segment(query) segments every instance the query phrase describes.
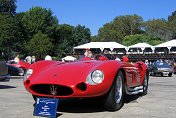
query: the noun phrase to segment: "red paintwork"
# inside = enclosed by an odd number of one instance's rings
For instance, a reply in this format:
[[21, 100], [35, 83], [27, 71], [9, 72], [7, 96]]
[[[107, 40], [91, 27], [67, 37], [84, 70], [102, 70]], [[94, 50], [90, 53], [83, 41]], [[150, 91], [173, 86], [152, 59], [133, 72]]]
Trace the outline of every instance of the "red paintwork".
[[[31, 76], [24, 82], [24, 84], [27, 90], [34, 95], [40, 96], [51, 97], [82, 97], [80, 98], [88, 97], [92, 97], [101, 96], [107, 93], [109, 89], [110, 89], [114, 79], [119, 69], [123, 69], [124, 74], [127, 87], [133, 87], [142, 85], [143, 80], [147, 67], [144, 62], [139, 62], [133, 65], [129, 63], [112, 60], [104, 61], [89, 60], [87, 61], [66, 62], [65, 63], [57, 61], [40, 61], [35, 63], [30, 66], [33, 70], [33, 72]], [[46, 95], [37, 93], [30, 88], [31, 86], [36, 84], [50, 84], [63, 85], [69, 87], [73, 90], [73, 94], [68, 96], [60, 96]], [[104, 78], [103, 82], [97, 85], [90, 85], [86, 83], [86, 80], [87, 76], [93, 71], [97, 69], [100, 69], [104, 74]], [[81, 91], [75, 86], [82, 82], [87, 84], [87, 88], [85, 91]], [[142, 64], [140, 68], [139, 64]]]
[[8, 63], [8, 64], [14, 66], [18, 68], [25, 68], [23, 69], [27, 70], [31, 64], [24, 62], [20, 60], [19, 61], [17, 64], [10, 64], [9, 63], [15, 60], [10, 60]]
[[102, 56], [97, 59], [100, 61], [107, 61], [109, 59], [107, 57], [103, 56]]
[[96, 60], [88, 57], [85, 57], [83, 58], [79, 61], [91, 60]]

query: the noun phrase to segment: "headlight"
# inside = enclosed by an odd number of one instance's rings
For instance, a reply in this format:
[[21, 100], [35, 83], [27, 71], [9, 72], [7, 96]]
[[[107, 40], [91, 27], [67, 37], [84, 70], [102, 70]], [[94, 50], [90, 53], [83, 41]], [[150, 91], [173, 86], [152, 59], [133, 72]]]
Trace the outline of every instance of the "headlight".
[[100, 70], [95, 70], [89, 74], [86, 80], [87, 83], [91, 85], [94, 85], [99, 84], [103, 81], [104, 77], [104, 73]]
[[33, 70], [31, 68], [27, 70], [24, 77], [24, 81], [26, 81], [26, 80], [33, 72]]

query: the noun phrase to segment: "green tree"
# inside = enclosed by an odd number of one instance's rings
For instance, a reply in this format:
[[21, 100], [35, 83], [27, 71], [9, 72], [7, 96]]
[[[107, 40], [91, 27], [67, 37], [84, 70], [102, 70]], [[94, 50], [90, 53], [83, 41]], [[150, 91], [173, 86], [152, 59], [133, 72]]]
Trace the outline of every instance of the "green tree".
[[4, 13], [0, 13], [0, 27], [1, 25], [0, 30], [0, 54], [4, 54], [0, 57], [5, 59], [6, 59], [6, 60], [13, 56], [13, 43], [15, 38], [15, 34], [14, 30], [15, 31], [17, 27], [16, 27], [13, 19], [12, 16], [8, 15], [10, 14]]
[[54, 42], [55, 47], [54, 51], [55, 55], [59, 58], [66, 56], [67, 53], [71, 53], [73, 49], [73, 43], [74, 43], [72, 39], [72, 32], [74, 27], [70, 25], [66, 24], [61, 24], [63, 25], [59, 25], [56, 30], [56, 36], [57, 34], [56, 39]]
[[22, 12], [20, 13], [16, 13], [13, 18], [15, 23], [16, 28], [15, 31], [15, 36], [13, 44], [14, 50], [14, 51], [19, 53], [21, 57], [22, 55], [23, 57], [28, 55], [28, 53], [26, 49], [27, 40], [25, 39], [27, 39], [26, 34], [26, 32], [21, 21], [23, 17], [25, 14], [26, 13]]
[[128, 46], [129, 46], [139, 43], [143, 43], [144, 42], [154, 46], [164, 42], [162, 38], [156, 35], [150, 35], [152, 34], [148, 35], [140, 34], [136, 34], [134, 35], [129, 35], [124, 37], [123, 39], [123, 43], [121, 44]]
[[119, 43], [122, 43], [123, 37], [130, 35], [139, 34], [143, 33], [142, 29], [141, 31], [142, 25], [143, 20], [142, 17], [139, 16], [135, 14], [133, 15], [117, 16], [112, 22], [104, 24], [103, 27], [100, 28], [98, 32], [98, 36], [97, 36], [100, 41], [115, 41]]
[[138, 34], [142, 33], [141, 26], [142, 26], [143, 18], [135, 14], [133, 15], [118, 16], [113, 20], [113, 24], [117, 27], [118, 27], [120, 31], [123, 35], [124, 36], [136, 34]]
[[38, 58], [36, 59], [41, 59], [45, 57], [47, 55], [45, 54], [50, 54], [52, 52], [54, 45], [52, 43], [52, 39], [47, 36], [46, 34], [42, 34], [40, 30], [38, 33], [34, 35], [34, 36], [30, 41], [28, 45], [28, 49], [30, 53], [31, 51], [31, 55], [34, 55]]
[[129, 35], [124, 37], [123, 40], [122, 44], [128, 46], [129, 46], [139, 43], [143, 42], [147, 42], [147, 40], [145, 36], [141, 34], [136, 34], [134, 35]]
[[167, 39], [171, 39], [171, 36], [168, 23], [165, 19], [157, 19], [155, 20], [154, 18], [153, 20], [149, 20], [144, 23], [143, 26], [145, 27], [143, 27], [145, 31], [147, 34], [151, 34], [156, 35], [163, 38], [164, 39], [169, 40]]
[[30, 40], [34, 35], [40, 31], [43, 33], [47, 34], [49, 37], [54, 38], [55, 31], [58, 25], [58, 19], [54, 16], [53, 15], [52, 11], [50, 9], [48, 10], [45, 8], [38, 7], [34, 7], [29, 10], [30, 11], [25, 12], [25, 14], [22, 19], [23, 26], [25, 29], [27, 33], [28, 40]]
[[98, 30], [98, 37], [99, 41], [105, 41], [106, 42], [111, 41], [115, 41], [121, 43], [123, 36], [118, 27], [112, 23], [107, 23], [103, 25], [103, 27]]
[[16, 0], [0, 0], [0, 13], [5, 13], [3, 12], [10, 14], [8, 15], [12, 15], [13, 16], [16, 12], [15, 13], [16, 9]]
[[161, 37], [157, 35], [149, 34], [147, 35], [145, 35], [147, 39], [147, 43], [149, 43], [149, 44], [154, 46], [165, 42], [164, 40], [166, 40]]
[[91, 38], [91, 42], [100, 42], [101, 41], [100, 37], [99, 39], [97, 35], [89, 37]]
[[72, 37], [73, 41], [71, 42], [75, 42], [73, 44], [73, 46], [76, 46], [84, 44], [90, 42], [91, 38], [90, 40], [91, 32], [90, 34], [90, 29], [85, 27], [86, 26], [77, 25], [79, 26], [74, 27], [73, 30], [73, 36]]
[[176, 11], [172, 12], [172, 13], [171, 17], [169, 14], [168, 19], [168, 20], [170, 28], [170, 30], [172, 34], [172, 39], [176, 39]]

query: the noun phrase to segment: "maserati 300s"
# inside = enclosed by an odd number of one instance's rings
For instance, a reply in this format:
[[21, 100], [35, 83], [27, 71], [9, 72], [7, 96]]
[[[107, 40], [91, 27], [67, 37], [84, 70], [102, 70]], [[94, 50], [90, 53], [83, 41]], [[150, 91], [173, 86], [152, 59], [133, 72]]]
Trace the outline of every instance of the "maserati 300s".
[[130, 63], [113, 60], [104, 61], [90, 60], [86, 60], [82, 61], [69, 62], [51, 61], [41, 61], [37, 62], [30, 66], [26, 72], [24, 79], [24, 84], [26, 89], [35, 97], [56, 98], [84, 98], [101, 97], [103, 103], [106, 110], [113, 111], [120, 109], [123, 104], [124, 94], [131, 95], [137, 94], [139, 93], [143, 95], [147, 94], [149, 76], [149, 72], [147, 66], [142, 62], [138, 62], [134, 64], [130, 64]]

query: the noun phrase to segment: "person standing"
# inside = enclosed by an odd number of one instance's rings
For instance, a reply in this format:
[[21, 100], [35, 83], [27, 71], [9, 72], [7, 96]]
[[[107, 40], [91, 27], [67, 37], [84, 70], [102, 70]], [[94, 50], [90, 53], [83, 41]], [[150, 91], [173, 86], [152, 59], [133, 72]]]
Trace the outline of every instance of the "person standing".
[[31, 56], [27, 56], [25, 59], [26, 62], [30, 64], [31, 64]]
[[14, 59], [14, 61], [18, 63], [20, 59], [19, 58], [19, 53]]
[[109, 54], [108, 50], [104, 50], [104, 56], [108, 58], [110, 61], [112, 59], [111, 54]]
[[123, 56], [123, 62], [129, 62], [128, 55], [124, 55], [126, 56]]
[[52, 57], [50, 55], [46, 55], [45, 60], [49, 60], [52, 61]]
[[36, 60], [34, 54], [31, 59], [31, 64], [35, 63]]

